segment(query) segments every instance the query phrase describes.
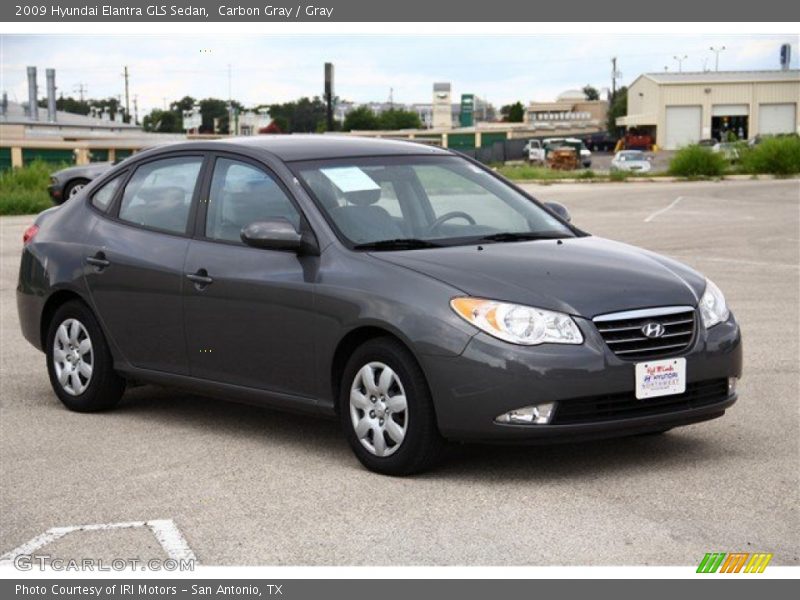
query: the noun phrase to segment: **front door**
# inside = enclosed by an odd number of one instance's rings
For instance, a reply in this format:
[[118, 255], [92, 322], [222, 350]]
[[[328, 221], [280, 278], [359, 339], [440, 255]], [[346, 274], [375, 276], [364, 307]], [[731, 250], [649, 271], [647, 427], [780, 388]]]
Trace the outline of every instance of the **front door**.
[[209, 186], [206, 214], [199, 216], [199, 236], [190, 243], [185, 265], [185, 324], [191, 374], [195, 377], [260, 389], [311, 397], [318, 391], [313, 383], [315, 315], [312, 310], [313, 288], [318, 266], [318, 257], [298, 257], [295, 253], [247, 247], [240, 240], [241, 229], [252, 222], [283, 217], [299, 229], [301, 216], [285, 189], [275, 176], [258, 163], [217, 156]]

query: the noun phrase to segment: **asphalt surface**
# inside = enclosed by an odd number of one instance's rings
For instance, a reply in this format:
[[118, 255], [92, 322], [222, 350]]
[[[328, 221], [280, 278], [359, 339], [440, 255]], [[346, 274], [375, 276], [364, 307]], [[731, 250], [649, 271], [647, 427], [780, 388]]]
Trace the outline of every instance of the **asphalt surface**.
[[[755, 182], [585, 184], [529, 187], [542, 199], [567, 203], [576, 224], [592, 233], [636, 244], [673, 256], [705, 272], [724, 290], [745, 334], [745, 371], [738, 403], [721, 419], [676, 430], [665, 435], [550, 447], [453, 446], [439, 470], [414, 478], [394, 479], [368, 473], [354, 459], [335, 423], [234, 404], [150, 386], [129, 390], [117, 411], [86, 416], [65, 411], [50, 389], [43, 355], [28, 345], [19, 334], [14, 296], [22, 232], [31, 217], [0, 218], [0, 358], [0, 555], [53, 527], [172, 518], [200, 563], [232, 565], [278, 564], [289, 565], [579, 565], [696, 565], [707, 551], [774, 552], [773, 564], [800, 565], [798, 441], [800, 437], [798, 332], [800, 181]], [[145, 528], [75, 531], [38, 551], [63, 558], [164, 557], [164, 551]]]

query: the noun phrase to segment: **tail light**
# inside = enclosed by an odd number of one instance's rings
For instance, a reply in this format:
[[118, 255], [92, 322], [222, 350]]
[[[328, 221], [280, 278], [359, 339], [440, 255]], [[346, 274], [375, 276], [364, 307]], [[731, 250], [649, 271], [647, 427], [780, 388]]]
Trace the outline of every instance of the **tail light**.
[[39, 229], [38, 225], [34, 224], [27, 228], [24, 232], [23, 237], [23, 244], [25, 245], [32, 241], [36, 234], [38, 233]]

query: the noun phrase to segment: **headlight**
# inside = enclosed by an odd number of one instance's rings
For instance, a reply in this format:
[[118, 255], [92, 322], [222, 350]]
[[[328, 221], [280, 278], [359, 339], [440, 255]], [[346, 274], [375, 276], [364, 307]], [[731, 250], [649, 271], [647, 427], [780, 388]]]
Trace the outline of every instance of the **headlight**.
[[725, 300], [724, 296], [721, 291], [711, 280], [707, 279], [705, 292], [700, 300], [699, 307], [702, 320], [705, 327], [710, 328], [719, 323], [728, 319], [730, 313]]
[[536, 345], [544, 343], [573, 344], [580, 344], [584, 341], [580, 330], [571, 317], [565, 314], [531, 307], [471, 297], [459, 297], [451, 300], [451, 306], [457, 314], [476, 327], [495, 337], [508, 342], [521, 345]]

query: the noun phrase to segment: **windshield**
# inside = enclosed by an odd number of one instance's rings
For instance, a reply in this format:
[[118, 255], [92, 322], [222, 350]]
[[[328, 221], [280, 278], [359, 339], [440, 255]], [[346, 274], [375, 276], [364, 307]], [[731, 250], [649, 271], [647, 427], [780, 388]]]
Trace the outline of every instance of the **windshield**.
[[462, 244], [484, 241], [497, 243], [542, 237], [573, 237], [574, 233], [557, 219], [524, 196], [486, 171], [459, 157], [403, 157], [394, 156], [295, 163], [291, 165], [312, 193], [330, 221], [351, 246], [374, 249], [412, 248]]
[[641, 161], [645, 160], [645, 156], [642, 152], [638, 151], [631, 152], [626, 152], [620, 153], [620, 160], [625, 161]]

